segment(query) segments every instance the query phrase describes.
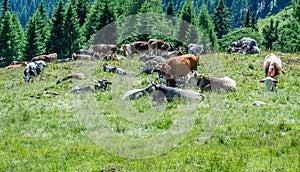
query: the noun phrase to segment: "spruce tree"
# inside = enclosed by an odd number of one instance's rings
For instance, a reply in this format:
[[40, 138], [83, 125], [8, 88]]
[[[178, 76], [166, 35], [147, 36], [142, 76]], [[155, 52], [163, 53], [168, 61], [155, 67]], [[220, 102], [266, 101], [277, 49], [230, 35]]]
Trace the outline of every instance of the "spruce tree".
[[204, 29], [209, 29], [209, 26], [212, 21], [211, 22], [211, 18], [208, 12], [207, 5], [208, 4], [203, 4], [200, 10], [200, 12], [198, 18], [198, 25], [200, 28], [206, 30]]
[[166, 14], [172, 16], [174, 16], [174, 5], [173, 0], [171, 0], [168, 4], [166, 10]]
[[108, 24], [114, 21], [115, 20], [114, 16], [113, 9], [110, 8], [108, 0], [101, 1], [97, 0], [95, 0], [91, 7], [89, 12], [87, 15], [86, 21], [83, 27], [84, 35], [84, 36], [86, 39], [86, 41], [90, 41], [91, 37], [93, 37], [95, 33], [101, 29]]
[[63, 39], [64, 45], [63, 45], [65, 50], [64, 55], [68, 57], [70, 57], [74, 52], [78, 52], [81, 47], [82, 49], [82, 35], [79, 24], [79, 18], [78, 18], [74, 2], [70, 1], [67, 5], [66, 12], [65, 10], [64, 18], [63, 31], [64, 35]]
[[48, 53], [55, 52], [57, 53], [59, 58], [62, 57], [65, 51], [64, 46], [64, 31], [63, 27], [64, 23], [64, 12], [63, 1], [61, 0], [58, 3], [58, 5], [54, 11], [53, 16], [51, 28], [50, 35], [47, 45], [47, 51]]
[[270, 21], [270, 25], [265, 26], [262, 31], [263, 35], [264, 35], [264, 39], [263, 44], [266, 48], [266, 49], [271, 50], [273, 49], [273, 44], [276, 40], [277, 42], [278, 36], [278, 29], [279, 21], [277, 20], [274, 25], [274, 21], [272, 17]]
[[256, 18], [255, 15], [254, 11], [252, 14], [251, 21], [251, 27], [254, 31], [258, 31]]
[[184, 4], [182, 10], [181, 9], [179, 18], [186, 21], [186, 22], [194, 24], [195, 14], [195, 10], [190, 0], [187, 0]]
[[224, 0], [220, 0], [220, 1], [216, 8], [215, 9], [213, 16], [213, 21], [215, 26], [215, 30], [217, 33], [217, 38], [222, 38], [222, 36], [228, 33], [230, 29], [231, 22], [229, 21], [231, 20], [229, 11], [227, 7], [225, 5], [223, 1]]
[[3, 67], [4, 66], [8, 65], [14, 60], [22, 60], [23, 58], [24, 39], [25, 41], [23, 33], [24, 34], [19, 20], [16, 15], [11, 14], [9, 10], [4, 14], [0, 27], [0, 52], [1, 56], [5, 58], [4, 62], [2, 62]]
[[300, 19], [300, 0], [292, 0], [293, 13], [293, 17], [299, 21]]
[[76, 5], [77, 9], [76, 7], [77, 14], [79, 18], [79, 25], [82, 26], [83, 26], [83, 25], [85, 22], [86, 17], [90, 7], [89, 8], [89, 4], [90, 0], [78, 0], [76, 1]]
[[40, 4], [40, 6], [29, 20], [26, 27], [26, 33], [27, 43], [25, 47], [25, 54], [26, 60], [30, 60], [33, 57], [43, 54], [45, 54], [47, 49], [47, 43], [49, 38], [50, 32], [50, 21], [45, 11], [43, 1]]
[[244, 25], [244, 27], [250, 27], [251, 26], [250, 19], [250, 11], [248, 7], [248, 11], [247, 9]]
[[[6, 14], [6, 10], [7, 12], [9, 8], [8, 5], [8, 0], [4, 0], [2, 1], [1, 12], [1, 19], [5, 18], [4, 17], [5, 12]], [[1, 20], [0, 22], [1, 24]]]

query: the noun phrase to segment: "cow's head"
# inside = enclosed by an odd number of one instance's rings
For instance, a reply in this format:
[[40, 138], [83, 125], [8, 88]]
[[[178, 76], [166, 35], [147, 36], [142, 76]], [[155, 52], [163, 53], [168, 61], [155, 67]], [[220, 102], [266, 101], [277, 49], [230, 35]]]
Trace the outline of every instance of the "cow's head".
[[30, 77], [30, 73], [29, 69], [30, 71], [29, 67], [26, 67], [24, 71], [24, 76], [23, 78], [26, 84], [27, 83], [30, 81], [31, 75]]
[[271, 77], [268, 77], [264, 79], [259, 81], [261, 83], [265, 83], [266, 89], [268, 91], [275, 91], [276, 89], [276, 85], [278, 82], [278, 80], [275, 80], [275, 79]]

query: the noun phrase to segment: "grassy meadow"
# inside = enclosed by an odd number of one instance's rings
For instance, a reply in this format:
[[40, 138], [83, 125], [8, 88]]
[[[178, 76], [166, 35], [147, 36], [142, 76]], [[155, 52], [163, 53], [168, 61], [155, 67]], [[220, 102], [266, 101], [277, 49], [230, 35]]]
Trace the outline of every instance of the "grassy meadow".
[[[102, 65], [105, 61], [78, 61], [59, 64], [48, 62], [42, 80], [33, 83], [25, 84], [23, 78], [23, 68], [11, 69], [0, 68], [0, 171], [300, 171], [300, 63], [294, 63], [290, 61], [300, 55], [276, 53], [284, 61], [283, 68], [287, 75], [280, 74], [276, 92], [267, 92], [264, 85], [257, 81], [264, 78], [263, 67], [263, 61], [268, 52], [263, 52], [259, 55], [227, 54], [210, 54], [201, 56], [201, 64], [198, 68], [198, 72], [211, 76], [223, 77], [228, 76], [237, 81], [237, 91], [228, 93], [205, 93], [205, 100], [193, 102], [179, 100], [159, 106], [148, 97], [133, 101], [122, 100], [122, 96], [130, 89], [143, 88], [150, 84], [154, 81], [157, 75], [136, 75], [141, 69], [142, 62], [138, 62], [137, 59], [120, 61], [107, 61], [108, 64], [120, 67], [127, 71], [128, 76], [121, 76], [103, 72]], [[105, 78], [113, 83], [106, 92], [98, 91], [94, 93], [74, 94], [70, 92], [77, 85], [94, 85], [93, 80]], [[86, 79], [82, 80], [70, 79], [59, 84], [55, 83], [59, 78], [80, 72], [86, 74]], [[263, 101], [269, 105], [259, 107], [251, 105], [256, 101]], [[191, 87], [189, 89], [199, 90]]]

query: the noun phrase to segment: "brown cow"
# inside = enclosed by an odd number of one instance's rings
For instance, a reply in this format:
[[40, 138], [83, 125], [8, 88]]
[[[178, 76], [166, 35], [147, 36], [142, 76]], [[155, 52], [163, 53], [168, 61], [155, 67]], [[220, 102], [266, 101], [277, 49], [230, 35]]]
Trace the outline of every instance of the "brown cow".
[[281, 59], [276, 56], [276, 55], [272, 53], [268, 55], [265, 58], [264, 62], [264, 66], [263, 66], [266, 78], [262, 80], [261, 80], [258, 82], [265, 83], [266, 89], [268, 91], [275, 91], [276, 89], [276, 83], [278, 83], [278, 76], [280, 73], [281, 70], [284, 75], [286, 71], [282, 70], [282, 63]]
[[160, 55], [162, 51], [163, 52], [167, 52], [167, 51], [172, 49], [172, 47], [170, 43], [166, 42], [162, 41], [164, 40], [154, 39], [150, 39], [148, 42], [150, 53], [150, 54], [155, 55]]
[[33, 58], [32, 58], [31, 62], [32, 60], [32, 62], [42, 60], [45, 62], [56, 62], [57, 60], [57, 53], [51, 53], [53, 54], [44, 55], [40, 55]]
[[104, 57], [106, 57], [110, 55], [112, 56], [113, 55], [116, 53], [117, 49], [116, 45], [112, 44], [97, 44], [95, 45], [91, 45], [89, 49], [89, 50], [99, 54], [100, 55]]
[[188, 78], [188, 74], [193, 71], [198, 69], [197, 68], [198, 57], [192, 54], [185, 54], [187, 55], [182, 55], [177, 57], [173, 57], [167, 60], [164, 64], [160, 64], [156, 66], [156, 70], [159, 70], [161, 73], [161, 75], [164, 75], [166, 79], [167, 86], [175, 86], [171, 84], [173, 83], [180, 78], [178, 77], [184, 77], [184, 83], [183, 87], [185, 87]]
[[121, 48], [121, 52], [122, 50], [127, 56], [134, 57], [132, 56], [136, 53], [143, 53], [148, 54], [149, 50], [149, 47], [147, 42], [143, 41], [137, 41], [135, 42], [134, 42], [130, 44], [122, 44]]
[[13, 61], [9, 66], [5, 67], [5, 69], [16, 68], [24, 67], [27, 66], [27, 62], [21, 62]]
[[89, 55], [86, 55], [73, 53], [72, 55], [72, 59], [75, 60], [90, 60], [93, 58]]

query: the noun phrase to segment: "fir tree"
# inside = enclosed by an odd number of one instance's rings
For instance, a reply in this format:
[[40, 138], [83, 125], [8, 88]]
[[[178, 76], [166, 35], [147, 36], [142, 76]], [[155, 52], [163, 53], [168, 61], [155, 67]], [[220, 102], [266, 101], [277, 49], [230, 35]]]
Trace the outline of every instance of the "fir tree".
[[244, 27], [250, 27], [251, 23], [250, 22], [250, 12], [249, 7], [246, 13], [246, 16], [244, 24]]
[[50, 22], [48, 17], [44, 9], [44, 6], [42, 1], [39, 8], [40, 9], [37, 9], [33, 16], [30, 18], [28, 24], [27, 22], [26, 33], [27, 43], [25, 47], [25, 52], [26, 60], [30, 60], [32, 57], [37, 56], [43, 54], [45, 54], [47, 49], [47, 43], [49, 38], [50, 32]]
[[144, 2], [139, 10], [139, 13], [162, 13], [163, 11], [163, 9], [161, 0], [147, 0], [149, 1], [144, 1]]
[[273, 44], [276, 40], [277, 42], [278, 36], [278, 29], [279, 21], [277, 20], [274, 26], [274, 22], [273, 18], [271, 18], [270, 23], [271, 24], [264, 27], [262, 32], [264, 36], [264, 38], [263, 45], [267, 48], [265, 49], [272, 50], [273, 48]]
[[258, 31], [256, 18], [255, 15], [254, 11], [252, 14], [251, 21], [251, 27], [254, 31]]
[[299, 21], [300, 19], [300, 0], [292, 0], [293, 13], [293, 17]]
[[10, 64], [13, 60], [21, 60], [23, 59], [22, 52], [23, 54], [24, 42], [24, 34], [19, 20], [16, 15], [13, 15], [8, 11], [7, 10], [3, 17], [2, 22], [0, 26], [0, 52], [1, 56], [5, 58], [4, 62], [1, 64], [5, 66]]
[[186, 22], [194, 24], [195, 14], [195, 10], [190, 0], [187, 0], [184, 4], [182, 10], [181, 9], [179, 18], [186, 21]]
[[52, 22], [50, 35], [49, 40], [47, 44], [47, 52], [49, 53], [56, 52], [58, 55], [58, 57], [62, 57], [64, 53], [65, 49], [64, 48], [64, 39], [63, 41], [64, 35], [64, 31], [63, 27], [64, 23], [64, 12], [63, 1], [61, 0], [58, 3], [58, 5], [54, 11], [53, 16]]
[[222, 38], [222, 36], [228, 33], [230, 29], [230, 23], [231, 25], [230, 18], [230, 14], [227, 7], [224, 4], [223, 0], [220, 0], [220, 1], [214, 12], [213, 17], [213, 21], [215, 26], [215, 30], [217, 33], [217, 38]]
[[[4, 17], [5, 12], [6, 14], [6, 10], [7, 12], [9, 8], [8, 5], [8, 0], [4, 0], [2, 1], [1, 12], [1, 19], [5, 18]], [[0, 22], [1, 24], [1, 20]]]
[[86, 17], [90, 7], [89, 8], [89, 4], [90, 0], [77, 0], [76, 3], [77, 9], [76, 7], [78, 18], [79, 16], [79, 25], [82, 26], [83, 26], [83, 25], [85, 22]]
[[82, 48], [82, 36], [79, 24], [79, 19], [75, 10], [77, 8], [73, 7], [76, 5], [72, 1], [68, 3], [67, 6], [64, 16], [64, 22], [63, 26], [64, 40], [63, 38], [65, 52], [64, 55], [68, 57], [69, 57], [73, 54], [72, 53], [79, 51], [80, 48]]
[[174, 5], [173, 0], [171, 0], [168, 4], [166, 10], [166, 14], [172, 16], [174, 16]]

